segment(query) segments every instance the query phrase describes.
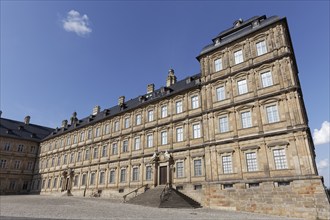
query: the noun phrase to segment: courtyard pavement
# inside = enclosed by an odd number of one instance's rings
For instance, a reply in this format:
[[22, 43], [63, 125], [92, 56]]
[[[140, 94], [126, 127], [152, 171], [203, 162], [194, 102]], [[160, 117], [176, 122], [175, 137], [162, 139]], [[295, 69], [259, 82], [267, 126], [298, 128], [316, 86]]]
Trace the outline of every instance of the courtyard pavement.
[[289, 218], [243, 212], [216, 210], [203, 208], [195, 209], [178, 209], [156, 208], [121, 203], [120, 201], [107, 198], [68, 197], [64, 196], [61, 197], [37, 195], [16, 195], [14, 196], [0, 196], [0, 220], [21, 220], [44, 219], [107, 219], [130, 220], [136, 219], [175, 220], [187, 219], [188, 220], [209, 220], [232, 219], [254, 219], [252, 220], [261, 219], [269, 220], [282, 219], [293, 219]]

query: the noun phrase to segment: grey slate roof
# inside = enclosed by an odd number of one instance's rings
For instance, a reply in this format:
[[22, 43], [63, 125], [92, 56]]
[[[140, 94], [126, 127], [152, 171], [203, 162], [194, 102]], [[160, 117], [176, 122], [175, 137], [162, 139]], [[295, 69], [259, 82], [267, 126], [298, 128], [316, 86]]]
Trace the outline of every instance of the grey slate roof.
[[[198, 61], [199, 60], [201, 56], [218, 48], [230, 43], [247, 35], [257, 31], [267, 26], [285, 18], [281, 18], [277, 16], [272, 16], [268, 18], [264, 15], [262, 16], [255, 16], [247, 20], [242, 23], [237, 27], [232, 27], [226, 30], [221, 32], [214, 38], [213, 39], [213, 43], [210, 44], [204, 47], [200, 53], [197, 57]], [[252, 23], [257, 20], [259, 20], [260, 24], [258, 26], [252, 27]], [[216, 45], [215, 42], [216, 39], [220, 39], [220, 43]]]
[[45, 138], [45, 140], [55, 137], [82, 127], [93, 124], [100, 121], [115, 117], [115, 116], [123, 114], [126, 112], [131, 111], [138, 108], [143, 106], [166, 98], [167, 97], [172, 96], [181, 92], [192, 89], [199, 86], [200, 82], [200, 73], [179, 81], [169, 87], [161, 87], [160, 89], [156, 90], [152, 93], [139, 96], [133, 99], [129, 100], [124, 103], [124, 107], [122, 108], [118, 105], [112, 107], [104, 110], [99, 113], [95, 115], [91, 115], [82, 119], [76, 119], [74, 123], [70, 124], [65, 128], [56, 128], [50, 135]]
[[12, 138], [22, 139], [39, 142], [51, 133], [54, 129], [29, 123], [28, 125], [23, 122], [21, 122], [9, 119], [4, 118], [0, 118], [0, 136]]

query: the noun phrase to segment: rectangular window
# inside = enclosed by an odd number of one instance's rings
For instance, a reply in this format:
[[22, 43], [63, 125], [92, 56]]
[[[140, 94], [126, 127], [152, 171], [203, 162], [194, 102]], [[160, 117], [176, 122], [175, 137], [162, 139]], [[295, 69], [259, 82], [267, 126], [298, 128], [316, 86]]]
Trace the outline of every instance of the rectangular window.
[[184, 162], [182, 161], [178, 161], [176, 164], [176, 170], [177, 178], [181, 178], [184, 177]]
[[28, 181], [24, 181], [23, 183], [22, 190], [27, 190], [28, 186]]
[[16, 182], [14, 181], [10, 181], [9, 188], [10, 190], [14, 190], [16, 185]]
[[177, 101], [176, 104], [176, 113], [178, 114], [183, 112], [183, 106], [182, 101]]
[[108, 150], [107, 146], [103, 146], [102, 149], [102, 157], [107, 157], [107, 148]]
[[20, 144], [21, 145], [18, 145], [17, 151], [19, 152], [23, 152], [24, 146]]
[[141, 114], [137, 114], [139, 115], [136, 115], [136, 125], [140, 125], [142, 122], [142, 118]]
[[161, 117], [163, 118], [167, 117], [167, 106], [165, 105], [166, 106], [162, 106], [161, 109]]
[[262, 42], [258, 42], [256, 45], [257, 49], [257, 55], [259, 56], [264, 54], [268, 52], [267, 51], [266, 42], [264, 41], [260, 41]]
[[105, 184], [105, 173], [103, 170], [101, 173], [100, 171], [99, 184]]
[[14, 169], [19, 169], [20, 167], [21, 161], [16, 160], [14, 164]]
[[268, 106], [267, 105], [266, 110], [268, 121], [270, 123], [274, 123], [279, 121], [279, 119], [278, 110], [276, 105], [271, 105], [273, 106]]
[[65, 153], [63, 160], [63, 164], [66, 165], [67, 163], [67, 155]]
[[125, 128], [129, 128], [130, 126], [130, 118], [128, 117], [124, 119], [124, 124]]
[[128, 140], [124, 140], [123, 143], [122, 152], [128, 152]]
[[220, 57], [218, 60], [217, 58], [214, 62], [215, 70], [215, 72], [219, 71], [223, 69], [222, 64], [222, 60]]
[[200, 124], [197, 124], [193, 125], [193, 138], [195, 139], [196, 138], [200, 138], [201, 136]]
[[1, 169], [5, 169], [6, 168], [6, 164], [7, 160], [1, 159], [0, 162], [0, 167]]
[[252, 127], [251, 111], [250, 113], [250, 111], [245, 111], [247, 112], [242, 112], [241, 115], [242, 124], [242, 128], [247, 128]]
[[257, 161], [256, 153], [254, 152], [250, 152], [252, 153], [246, 153], [246, 159], [247, 167], [247, 171], [250, 172], [256, 171], [258, 170]]
[[119, 121], [116, 121], [114, 124], [114, 130], [115, 132], [119, 131]]
[[177, 142], [182, 142], [183, 140], [183, 128], [181, 127], [179, 128], [177, 128], [176, 131], [176, 138]]
[[74, 135], [73, 138], [73, 143], [76, 144], [77, 142], [77, 135]]
[[138, 167], [134, 167], [133, 170], [132, 182], [133, 181], [138, 181], [139, 179], [139, 168]]
[[114, 155], [118, 154], [118, 147], [117, 143], [113, 143], [112, 148], [112, 155]]
[[241, 50], [234, 52], [235, 65], [236, 64], [238, 64], [243, 62], [243, 55], [242, 50]]
[[110, 132], [110, 125], [108, 124], [106, 124], [104, 128], [104, 132], [105, 134], [109, 134]]
[[224, 100], [226, 96], [225, 95], [225, 87], [223, 86], [221, 86], [216, 89], [217, 100], [219, 101]]
[[81, 132], [80, 135], [80, 140], [81, 142], [84, 141], [84, 132]]
[[115, 170], [110, 170], [109, 177], [109, 183], [115, 183]]
[[87, 139], [91, 139], [92, 137], [92, 130], [90, 128], [87, 133]]
[[29, 161], [27, 165], [27, 170], [32, 170], [33, 168], [33, 162]]
[[90, 149], [86, 149], [85, 152], [85, 160], [89, 160], [90, 159], [89, 150]]
[[97, 159], [98, 157], [98, 149], [99, 148], [95, 147], [93, 153], [93, 159]]
[[126, 180], [126, 169], [121, 169], [120, 172], [120, 182], [125, 182]]
[[164, 131], [162, 132], [161, 133], [161, 145], [166, 145], [167, 143], [167, 133], [168, 132]]
[[151, 180], [152, 178], [152, 167], [151, 166], [147, 166], [146, 169], [146, 180]]
[[229, 154], [228, 156], [222, 156], [222, 160], [223, 172], [224, 174], [233, 173], [232, 166], [232, 158]]
[[75, 175], [74, 178], [74, 186], [77, 187], [78, 185], [79, 176], [77, 175]]
[[270, 71], [263, 73], [261, 75], [262, 86], [263, 88], [268, 87], [273, 85], [272, 75]]
[[278, 169], [286, 169], [288, 168], [286, 159], [285, 150], [286, 149], [277, 149], [273, 150], [275, 164], [275, 168]]
[[134, 150], [139, 150], [140, 148], [140, 137], [136, 137], [134, 140]]
[[82, 176], [82, 180], [81, 185], [84, 186], [86, 185], [86, 176], [88, 175], [84, 174]]
[[153, 110], [149, 110], [148, 113], [148, 121], [150, 122], [154, 120], [154, 111]]
[[[4, 147], [4, 149], [5, 151], [9, 151], [10, 149], [10, 143], [6, 143]], [[32, 147], [31, 146], [31, 148], [32, 148]]]
[[148, 135], [147, 136], [147, 147], [149, 148], [153, 146], [153, 136], [154, 135], [150, 134]]
[[95, 173], [91, 173], [90, 180], [90, 185], [94, 185], [95, 183], [95, 176], [96, 174]]
[[51, 179], [48, 179], [47, 187], [49, 190], [51, 183]]
[[191, 97], [192, 110], [193, 109], [195, 109], [199, 107], [199, 102], [197, 94], [196, 96]]
[[55, 162], [55, 158], [53, 157], [51, 161], [51, 167], [53, 167]]
[[59, 156], [57, 162], [57, 166], [60, 166], [61, 162], [61, 156]]
[[[31, 146], [30, 152], [33, 153], [35, 153], [36, 149], [36, 146]], [[55, 143], [55, 149], [56, 147], [56, 141]], [[8, 150], [9, 150], [9, 149], [8, 148]]]
[[57, 188], [57, 178], [55, 176], [53, 183], [53, 188]]
[[70, 163], [74, 163], [74, 153], [71, 153], [70, 158]]
[[248, 92], [247, 81], [246, 79], [242, 80], [241, 80], [237, 82], [238, 88], [238, 93], [239, 95], [244, 94]]
[[198, 159], [194, 160], [194, 176], [202, 176], [202, 161], [201, 159]]
[[219, 118], [219, 127], [220, 133], [227, 132], [229, 131], [228, 118], [228, 116], [223, 116]]
[[100, 127], [97, 127], [95, 131], [95, 137], [99, 137], [100, 135]]
[[77, 162], [80, 162], [81, 160], [81, 152], [80, 150], [77, 154]]

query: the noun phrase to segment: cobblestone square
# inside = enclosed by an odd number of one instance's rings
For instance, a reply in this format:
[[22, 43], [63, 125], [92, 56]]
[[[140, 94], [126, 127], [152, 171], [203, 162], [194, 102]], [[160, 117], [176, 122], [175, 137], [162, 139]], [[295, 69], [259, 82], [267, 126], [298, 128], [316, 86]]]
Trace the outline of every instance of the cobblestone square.
[[0, 196], [0, 220], [11, 219], [11, 220], [30, 219], [116, 219], [120, 220], [127, 219], [163, 219], [170, 220], [193, 219], [199, 220], [240, 219], [265, 219], [269, 220], [276, 219], [293, 219], [274, 216], [258, 214], [231, 211], [217, 210], [203, 208], [195, 209], [177, 209], [155, 208], [121, 203], [121, 201], [104, 198], [61, 197], [33, 195], [17, 195], [13, 196]]

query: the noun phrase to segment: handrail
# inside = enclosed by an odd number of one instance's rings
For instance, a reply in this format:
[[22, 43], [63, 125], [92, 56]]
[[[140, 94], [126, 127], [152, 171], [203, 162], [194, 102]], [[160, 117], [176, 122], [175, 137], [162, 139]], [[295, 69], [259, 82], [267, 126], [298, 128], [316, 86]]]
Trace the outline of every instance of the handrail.
[[143, 185], [126, 194], [123, 196], [124, 202], [125, 204], [126, 200], [126, 197], [130, 194], [134, 192], [135, 192], [135, 197], [139, 189], [143, 188], [144, 186], [146, 191], [146, 188], [147, 190], [148, 184], [144, 184], [146, 185]]
[[168, 181], [165, 185], [165, 186], [161, 193], [160, 197], [160, 201], [163, 202], [165, 199], [164, 200], [165, 196], [169, 190], [170, 188]]

